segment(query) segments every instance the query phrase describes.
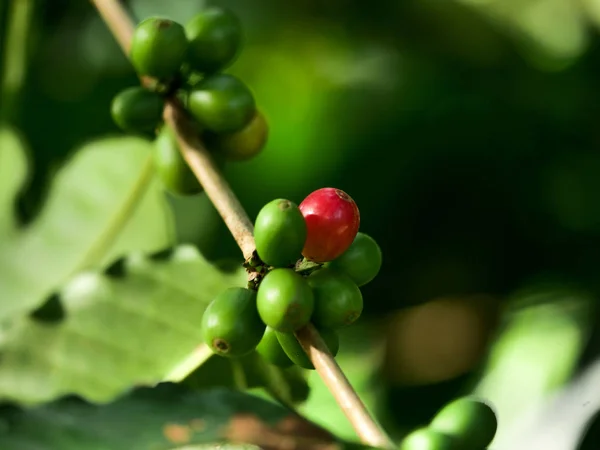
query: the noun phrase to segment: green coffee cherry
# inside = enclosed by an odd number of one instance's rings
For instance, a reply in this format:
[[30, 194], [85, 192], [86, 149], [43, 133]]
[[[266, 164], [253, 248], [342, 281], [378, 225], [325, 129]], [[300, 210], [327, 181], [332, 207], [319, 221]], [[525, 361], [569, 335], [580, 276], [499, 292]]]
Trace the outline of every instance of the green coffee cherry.
[[436, 415], [430, 424], [430, 428], [434, 429], [440, 432], [456, 437], [463, 447], [460, 448], [474, 449], [485, 448], [492, 442], [497, 430], [497, 421], [495, 413], [490, 406], [483, 402], [474, 398], [464, 397], [455, 400], [443, 407]]
[[268, 138], [268, 124], [264, 116], [261, 112], [257, 111], [247, 126], [236, 132], [216, 135], [209, 142], [210, 147], [224, 155], [228, 160], [235, 161], [245, 161], [251, 159], [259, 154], [265, 146]]
[[445, 434], [429, 428], [420, 428], [412, 432], [403, 439], [399, 448], [401, 450], [484, 450], [484, 447], [479, 448], [466, 448], [461, 446], [454, 437]]
[[293, 263], [299, 258], [306, 239], [307, 228], [305, 220], [297, 205], [287, 199], [276, 199], [266, 204], [260, 211], [256, 219], [254, 232], [257, 252], [261, 260], [269, 265], [277, 267], [285, 267]]
[[231, 133], [242, 129], [249, 124], [256, 112], [256, 107], [254, 98], [248, 87], [236, 77], [226, 74], [218, 74], [204, 80], [189, 91], [187, 104], [190, 112], [205, 129], [217, 133]]
[[131, 61], [138, 74], [163, 80], [172, 78], [177, 74], [187, 53], [188, 43], [183, 26], [169, 19], [157, 17], [151, 17], [141, 22], [136, 28], [132, 37], [130, 53]]
[[292, 332], [306, 325], [309, 321], [314, 309], [314, 298], [313, 293], [305, 279], [293, 270], [280, 268], [270, 271], [263, 279], [258, 289], [257, 302], [258, 312], [263, 322], [268, 326], [280, 332]]
[[315, 299], [315, 306], [312, 319], [317, 326], [335, 329], [347, 326], [355, 322], [361, 315], [363, 308], [363, 298], [360, 290], [352, 280], [352, 279], [343, 273], [329, 268], [324, 268], [312, 273], [307, 279], [308, 284], [312, 288]]
[[204, 313], [202, 320], [202, 332], [205, 343], [217, 354], [228, 357], [237, 357], [245, 355], [253, 351], [261, 340], [265, 331], [265, 326], [261, 321], [256, 309], [256, 292], [244, 288], [234, 287], [224, 291], [209, 304]]
[[179, 150], [178, 145], [172, 130], [165, 126], [160, 132], [155, 141], [154, 158], [154, 164], [155, 170], [164, 187], [173, 194], [185, 196], [197, 194], [203, 191], [203, 188], [183, 158]]
[[185, 30], [189, 43], [187, 61], [192, 69], [204, 73], [213, 73], [223, 69], [233, 62], [241, 46], [242, 40], [242, 27], [240, 21], [231, 11], [217, 7], [210, 7], [191, 19], [185, 26]]
[[373, 238], [362, 232], [358, 232], [353, 242], [350, 246], [344, 253], [334, 260], [328, 263], [327, 266], [341, 271], [345, 273], [360, 287], [372, 281], [379, 272], [382, 264], [382, 253], [380, 247]]
[[275, 330], [267, 326], [265, 332], [256, 350], [265, 360], [276, 366], [283, 368], [291, 367], [293, 363], [282, 348], [277, 338]]
[[117, 94], [114, 98], [111, 105], [111, 114], [114, 121], [121, 129], [128, 132], [141, 133], [150, 133], [154, 132], [161, 122], [165, 102], [162, 97], [141, 87], [132, 87], [124, 90]]
[[[286, 333], [276, 332], [277, 339], [288, 357], [292, 361], [297, 365], [305, 369], [314, 370], [314, 366], [306, 354], [301, 345], [296, 338], [294, 334], [290, 333]], [[339, 338], [337, 334], [334, 330], [320, 329], [320, 333], [323, 340], [334, 357], [337, 355], [339, 348]]]

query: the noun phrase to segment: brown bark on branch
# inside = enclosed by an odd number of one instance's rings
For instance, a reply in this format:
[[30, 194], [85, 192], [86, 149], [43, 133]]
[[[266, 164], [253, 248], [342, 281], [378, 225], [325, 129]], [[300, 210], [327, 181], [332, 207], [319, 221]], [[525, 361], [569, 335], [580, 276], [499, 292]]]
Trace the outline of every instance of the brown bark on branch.
[[[190, 126], [189, 117], [174, 98], [167, 101], [164, 113], [165, 122], [174, 130], [182, 155], [203, 187], [206, 194], [215, 206], [240, 248], [246, 260], [251, 258], [255, 249], [253, 233], [253, 224], [229, 185], [217, 167], [214, 160]], [[296, 333], [296, 336], [312, 362], [316, 370], [349, 420], [363, 443], [375, 447], [390, 449], [396, 448], [394, 444], [370, 414], [353, 388], [316, 330], [311, 324]], [[123, 50], [128, 55], [133, 34], [134, 26], [126, 12], [117, 0], [92, 0], [92, 1]], [[142, 77], [142, 83], [148, 85], [152, 82]]]

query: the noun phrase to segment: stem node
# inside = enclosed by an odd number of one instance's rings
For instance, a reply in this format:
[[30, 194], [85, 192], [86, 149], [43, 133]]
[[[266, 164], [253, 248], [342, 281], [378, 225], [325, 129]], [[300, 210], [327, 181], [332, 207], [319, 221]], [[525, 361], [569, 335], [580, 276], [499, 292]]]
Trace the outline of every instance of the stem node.
[[[220, 172], [213, 159], [196, 134], [189, 118], [174, 97], [167, 101], [164, 112], [165, 121], [174, 131], [183, 157], [203, 187], [207, 195], [221, 216], [242, 251], [249, 273], [249, 287], [257, 287], [262, 275], [257, 269], [262, 265], [256, 253], [253, 232], [253, 224], [229, 185]], [[315, 368], [349, 420], [363, 443], [370, 446], [389, 449], [395, 449], [394, 444], [367, 410], [364, 404], [354, 390], [315, 328], [311, 324], [296, 332], [296, 337], [311, 360]], [[130, 43], [134, 28], [132, 22], [118, 0], [91, 0], [94, 4], [125, 53], [129, 54]], [[147, 87], [152, 80], [142, 78], [142, 83]]]

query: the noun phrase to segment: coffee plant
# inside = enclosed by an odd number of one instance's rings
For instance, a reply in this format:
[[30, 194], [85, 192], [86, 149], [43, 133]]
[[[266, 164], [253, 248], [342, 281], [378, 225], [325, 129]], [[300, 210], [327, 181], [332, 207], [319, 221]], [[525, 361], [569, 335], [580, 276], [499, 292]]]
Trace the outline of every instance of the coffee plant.
[[[258, 95], [254, 86], [259, 70], [273, 70], [271, 84], [292, 80], [297, 68], [286, 71], [277, 62], [246, 46], [246, 25], [234, 10], [218, 4], [194, 5], [192, 14], [136, 16], [136, 1], [125, 5], [116, 0], [92, 0], [93, 13], [128, 60], [128, 86], [108, 89], [102, 116], [110, 118], [120, 135], [86, 142], [56, 170], [41, 199], [31, 200], [28, 190], [38, 155], [30, 159], [24, 134], [10, 123], [23, 88], [10, 74], [25, 71], [35, 1], [13, 0], [0, 7], [0, 50], [7, 55], [2, 61], [0, 145], [0, 449], [87, 450], [240, 448], [289, 449], [505, 450], [519, 435], [511, 421], [523, 407], [522, 398], [542, 399], [566, 383], [575, 370], [576, 359], [592, 330], [593, 294], [570, 283], [548, 284], [544, 276], [511, 297], [505, 310], [484, 295], [468, 297], [462, 288], [477, 271], [477, 263], [462, 264], [483, 249], [503, 253], [489, 235], [462, 250], [471, 229], [461, 230], [456, 243], [439, 245], [437, 220], [465, 212], [451, 197], [417, 227], [430, 230], [419, 245], [436, 255], [432, 264], [407, 262], [402, 251], [418, 233], [403, 222], [403, 202], [385, 203], [383, 182], [399, 173], [408, 180], [419, 161], [388, 167], [384, 150], [356, 163], [361, 174], [374, 164], [381, 167], [381, 182], [343, 190], [343, 169], [318, 172], [321, 166], [336, 166], [317, 150], [290, 161], [295, 173], [312, 168], [316, 182], [288, 190], [285, 174], [278, 184], [257, 169], [255, 178], [235, 179], [240, 167], [257, 168], [277, 132], [268, 113], [269, 105], [295, 101], [291, 96]], [[304, 51], [337, 53], [317, 38], [308, 44], [286, 29], [300, 64], [310, 64]], [[422, 388], [408, 389], [413, 384], [447, 383], [433, 404]], [[228, 258], [211, 258], [211, 249], [226, 241], [237, 246]], [[548, 236], [557, 236], [561, 226], [586, 227], [593, 219], [583, 215], [550, 230]], [[408, 294], [417, 301], [399, 313], [384, 306]], [[355, 125], [389, 132], [390, 124], [378, 124], [365, 113]], [[467, 389], [457, 387], [452, 379], [478, 370]], [[323, 124], [290, 121], [290, 127], [302, 127], [306, 135]], [[386, 402], [400, 404], [400, 421], [381, 406]], [[255, 197], [261, 199], [253, 219], [243, 205]], [[285, 155], [267, 169], [274, 174], [284, 171]], [[386, 101], [373, 94], [370, 103], [375, 113]], [[180, 238], [185, 233], [202, 236], [202, 245]], [[524, 380], [516, 380], [516, 366], [529, 368]], [[554, 358], [557, 347], [568, 348], [570, 357]], [[402, 387], [383, 390], [383, 376]], [[430, 210], [425, 193], [415, 210]], [[378, 225], [373, 204], [386, 211]], [[377, 308], [384, 308], [385, 321], [372, 318]], [[453, 179], [466, 173], [449, 164]], [[387, 239], [380, 239], [382, 227], [393, 228]], [[336, 65], [321, 62], [321, 76]], [[346, 129], [348, 152], [351, 156], [352, 132]], [[446, 291], [461, 292], [458, 298], [444, 297]], [[457, 350], [449, 360], [443, 346]], [[56, 85], [78, 80], [55, 78]], [[344, 106], [330, 116], [343, 118]], [[308, 93], [322, 95], [298, 81]]]

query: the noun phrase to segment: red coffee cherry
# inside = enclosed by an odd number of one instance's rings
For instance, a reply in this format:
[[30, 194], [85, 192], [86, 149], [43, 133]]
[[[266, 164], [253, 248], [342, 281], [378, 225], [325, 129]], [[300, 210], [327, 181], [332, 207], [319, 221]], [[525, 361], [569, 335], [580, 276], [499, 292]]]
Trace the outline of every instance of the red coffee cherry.
[[360, 223], [360, 215], [357, 205], [349, 195], [340, 189], [330, 188], [323, 188], [313, 192], [305, 198], [299, 206], [307, 225], [307, 237], [302, 253], [305, 258], [312, 261], [322, 263], [334, 260], [348, 249], [357, 235]]

